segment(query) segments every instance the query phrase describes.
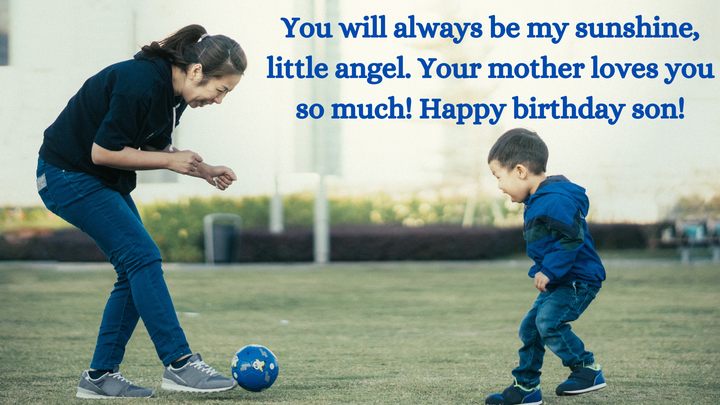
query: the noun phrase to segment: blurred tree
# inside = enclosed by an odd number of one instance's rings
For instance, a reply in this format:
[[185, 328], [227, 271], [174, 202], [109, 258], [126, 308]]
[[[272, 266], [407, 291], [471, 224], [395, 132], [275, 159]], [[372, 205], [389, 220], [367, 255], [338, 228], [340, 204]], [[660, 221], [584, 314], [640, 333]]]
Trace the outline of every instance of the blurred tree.
[[[464, 191], [467, 196], [462, 223], [464, 227], [487, 223], [486, 210], [478, 201], [488, 201], [488, 196], [482, 196], [481, 185], [482, 179], [490, 175], [486, 162], [487, 152], [498, 135], [496, 129], [488, 124], [477, 126], [468, 121], [463, 125], [457, 125], [455, 120], [443, 120], [443, 155], [442, 182], [438, 187]], [[471, 41], [468, 34], [461, 44], [456, 44], [446, 38], [425, 39], [417, 44], [416, 48], [430, 51], [437, 60], [433, 66], [445, 63], [451, 66], [455, 64], [484, 63], [491, 48], [487, 41]], [[495, 89], [495, 85], [479, 78], [457, 79], [452, 76], [444, 80], [442, 89], [432, 98], [442, 98], [442, 104], [449, 103], [453, 104], [462, 103], [474, 104], [486, 102]], [[466, 17], [480, 15], [472, 10], [476, 5], [471, 2], [448, 2], [435, 10], [438, 14], [438, 21], [473, 22]]]
[[720, 192], [716, 192], [713, 196], [706, 197], [696, 194], [681, 197], [670, 212], [669, 219], [688, 218], [705, 218], [720, 219]]

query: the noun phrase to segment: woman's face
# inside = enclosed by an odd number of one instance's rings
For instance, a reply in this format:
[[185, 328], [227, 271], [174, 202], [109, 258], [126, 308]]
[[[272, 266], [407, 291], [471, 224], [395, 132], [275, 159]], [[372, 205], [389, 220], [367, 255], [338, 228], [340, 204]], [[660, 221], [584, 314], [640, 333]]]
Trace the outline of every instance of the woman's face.
[[218, 78], [213, 78], [202, 84], [201, 81], [203, 77], [200, 65], [195, 65], [196, 67], [190, 69], [186, 77], [185, 84], [180, 92], [184, 99], [191, 108], [202, 107], [206, 105], [217, 104], [221, 104], [225, 96], [234, 89], [241, 79], [240, 75], [231, 74]]

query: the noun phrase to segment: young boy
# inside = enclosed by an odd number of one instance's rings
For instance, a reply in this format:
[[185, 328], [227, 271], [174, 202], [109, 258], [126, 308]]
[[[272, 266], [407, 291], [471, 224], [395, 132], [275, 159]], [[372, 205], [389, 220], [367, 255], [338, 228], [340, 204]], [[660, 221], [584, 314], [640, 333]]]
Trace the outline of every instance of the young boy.
[[524, 217], [524, 234], [528, 255], [535, 263], [528, 272], [540, 294], [521, 323], [519, 333], [523, 345], [519, 350], [519, 365], [511, 372], [516, 381], [501, 393], [488, 396], [485, 404], [541, 404], [540, 375], [546, 346], [562, 360], [563, 365], [570, 368], [572, 372], [566, 381], [557, 387], [556, 394], [561, 396], [580, 394], [604, 388], [606, 384], [600, 366], [595, 363], [593, 353], [585, 350], [583, 342], [572, 332], [569, 323], [577, 319], [594, 299], [606, 277], [605, 270], [597, 254], [585, 220], [590, 204], [583, 188], [572, 183], [563, 176], [545, 176], [548, 150], [545, 144], [536, 133], [525, 129], [513, 129], [502, 135], [491, 149], [488, 158], [489, 168], [498, 180], [498, 187], [515, 202], [525, 204]]

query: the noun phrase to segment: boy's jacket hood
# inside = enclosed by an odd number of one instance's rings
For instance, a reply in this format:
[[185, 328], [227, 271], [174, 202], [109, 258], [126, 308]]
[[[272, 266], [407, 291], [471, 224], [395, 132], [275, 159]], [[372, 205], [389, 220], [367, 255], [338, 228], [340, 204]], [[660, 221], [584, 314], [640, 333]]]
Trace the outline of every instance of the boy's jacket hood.
[[586, 190], [582, 187], [570, 182], [564, 175], [556, 175], [554, 176], [548, 176], [546, 180], [541, 183], [535, 193], [528, 197], [524, 202], [526, 205], [531, 203], [532, 200], [546, 194], [555, 193], [564, 195], [572, 199], [577, 205], [583, 217], [587, 216], [589, 209], [589, 200], [586, 194]]

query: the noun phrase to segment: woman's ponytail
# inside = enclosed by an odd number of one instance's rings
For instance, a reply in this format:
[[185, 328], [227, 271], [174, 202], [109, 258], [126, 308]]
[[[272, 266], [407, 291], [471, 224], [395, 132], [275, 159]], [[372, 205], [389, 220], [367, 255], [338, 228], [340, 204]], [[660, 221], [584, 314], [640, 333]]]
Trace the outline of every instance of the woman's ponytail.
[[194, 24], [185, 27], [159, 42], [153, 41], [150, 45], [146, 45], [141, 48], [143, 52], [151, 56], [158, 57], [169, 60], [172, 64], [186, 71], [190, 65], [198, 63], [202, 65], [203, 79], [201, 83], [213, 78], [219, 78], [228, 74], [242, 75], [247, 66], [247, 60], [243, 50], [237, 42], [223, 35], [208, 35], [204, 27]]

